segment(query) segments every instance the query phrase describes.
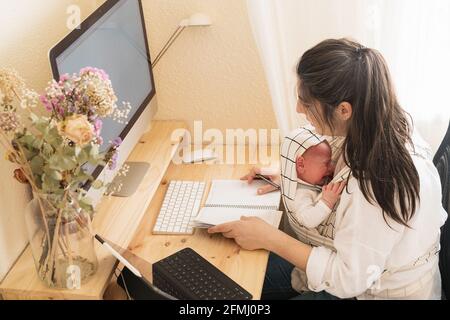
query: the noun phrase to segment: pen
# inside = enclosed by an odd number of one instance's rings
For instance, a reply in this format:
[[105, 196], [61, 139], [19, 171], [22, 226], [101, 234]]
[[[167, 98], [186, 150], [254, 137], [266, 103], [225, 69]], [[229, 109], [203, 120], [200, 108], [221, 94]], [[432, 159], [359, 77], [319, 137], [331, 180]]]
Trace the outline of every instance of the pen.
[[255, 177], [256, 178], [264, 180], [266, 182], [274, 187], [278, 189], [280, 189], [280, 186], [273, 182], [271, 180], [260, 174], [256, 174]]

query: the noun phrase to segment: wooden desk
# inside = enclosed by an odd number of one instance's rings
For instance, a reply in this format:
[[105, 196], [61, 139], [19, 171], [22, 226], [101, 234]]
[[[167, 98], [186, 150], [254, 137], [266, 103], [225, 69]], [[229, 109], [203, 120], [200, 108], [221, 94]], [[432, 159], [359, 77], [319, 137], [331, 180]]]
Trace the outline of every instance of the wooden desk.
[[[247, 173], [252, 166], [248, 165], [202, 164], [176, 165], [172, 163], [168, 169], [145, 215], [137, 233], [129, 247], [133, 253], [151, 262], [155, 262], [187, 247], [191, 247], [210, 262], [252, 294], [254, 299], [260, 299], [268, 258], [268, 252], [264, 250], [252, 251], [243, 250], [232, 240], [224, 238], [221, 234], [209, 235], [205, 229], [196, 229], [194, 235], [184, 236], [166, 235], [153, 235], [152, 230], [154, 225], [170, 180], [199, 180], [208, 182], [203, 201], [204, 202], [210, 187], [210, 181], [214, 179], [238, 179]], [[273, 162], [278, 162], [278, 155], [272, 156]], [[252, 152], [245, 148], [246, 154]]]
[[[128, 247], [137, 255], [151, 262], [155, 262], [185, 247], [191, 247], [247, 290], [257, 299], [260, 298], [268, 256], [268, 252], [261, 250], [253, 252], [242, 250], [232, 241], [219, 235], [208, 235], [205, 230], [196, 230], [194, 236], [170, 236], [152, 235], [152, 229], [161, 205], [169, 180], [197, 180], [210, 181], [214, 179], [236, 179], [243, 175], [250, 169], [251, 165], [194, 164], [190, 165], [175, 165], [171, 160], [179, 147], [179, 142], [171, 141], [172, 132], [177, 129], [186, 127], [184, 123], [173, 121], [154, 121], [151, 131], [142, 137], [141, 142], [134, 149], [128, 161], [147, 161], [152, 165], [136, 194], [129, 198], [119, 198], [105, 197], [99, 207], [93, 223], [94, 231], [122, 247]], [[26, 249], [10, 271], [0, 286], [0, 292], [4, 299], [102, 299], [105, 291], [110, 282], [113, 271], [117, 265], [117, 260], [105, 249], [96, 242], [96, 251], [99, 261], [98, 272], [79, 290], [57, 290], [46, 287], [37, 277], [30, 248]], [[248, 153], [247, 160], [253, 156], [257, 150], [244, 147]], [[278, 162], [278, 153], [272, 156], [273, 162]]]

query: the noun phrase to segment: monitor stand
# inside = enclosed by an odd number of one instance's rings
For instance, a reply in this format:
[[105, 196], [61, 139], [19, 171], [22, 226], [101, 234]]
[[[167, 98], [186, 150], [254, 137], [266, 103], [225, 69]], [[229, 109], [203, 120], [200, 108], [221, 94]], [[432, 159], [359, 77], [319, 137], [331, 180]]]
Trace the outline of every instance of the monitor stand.
[[107, 193], [115, 197], [130, 197], [135, 193], [142, 181], [150, 167], [150, 164], [146, 162], [127, 162], [124, 164], [130, 167], [126, 175], [117, 175], [112, 182], [110, 188]]

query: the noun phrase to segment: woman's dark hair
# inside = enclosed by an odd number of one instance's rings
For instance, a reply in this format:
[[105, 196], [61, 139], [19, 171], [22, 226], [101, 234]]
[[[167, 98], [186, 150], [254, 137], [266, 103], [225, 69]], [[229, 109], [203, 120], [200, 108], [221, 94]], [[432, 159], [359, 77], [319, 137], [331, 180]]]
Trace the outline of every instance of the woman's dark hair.
[[[352, 115], [343, 147], [345, 163], [349, 166], [358, 182], [364, 197], [372, 204], [376, 201], [383, 211], [383, 216], [387, 223], [386, 215], [400, 224], [408, 227], [408, 223], [414, 214], [420, 200], [419, 195], [420, 186], [418, 173], [407, 148], [408, 143], [412, 148], [411, 130], [406, 113], [398, 103], [387, 64], [381, 54], [377, 50], [366, 48], [353, 41], [346, 39], [335, 40], [331, 39], [322, 42], [305, 53], [300, 60], [297, 71], [299, 79], [299, 99], [320, 123], [327, 123], [333, 131], [335, 109], [344, 101], [352, 105]], [[317, 112], [317, 105], [321, 105], [322, 113]]]

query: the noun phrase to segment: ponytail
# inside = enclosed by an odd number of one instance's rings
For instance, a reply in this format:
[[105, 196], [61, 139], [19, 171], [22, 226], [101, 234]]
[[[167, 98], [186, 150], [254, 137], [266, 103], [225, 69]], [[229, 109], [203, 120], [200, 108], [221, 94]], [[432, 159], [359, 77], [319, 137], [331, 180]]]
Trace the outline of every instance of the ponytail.
[[[353, 176], [357, 179], [364, 197], [372, 204], [376, 203], [381, 207], [385, 221], [388, 217], [406, 227], [416, 211], [420, 189], [419, 176], [407, 147], [408, 144], [412, 146], [410, 125], [407, 118], [407, 114], [398, 103], [388, 68], [384, 59], [378, 51], [364, 47], [357, 43], [346, 39], [339, 40], [327, 40], [306, 52], [299, 63], [298, 70], [300, 85], [301, 99], [312, 105], [314, 100], [319, 102], [322, 109], [321, 121], [332, 125], [335, 108], [344, 101], [352, 104], [352, 114], [347, 135], [343, 146], [345, 162], [352, 171]], [[321, 114], [315, 110], [315, 115]]]

